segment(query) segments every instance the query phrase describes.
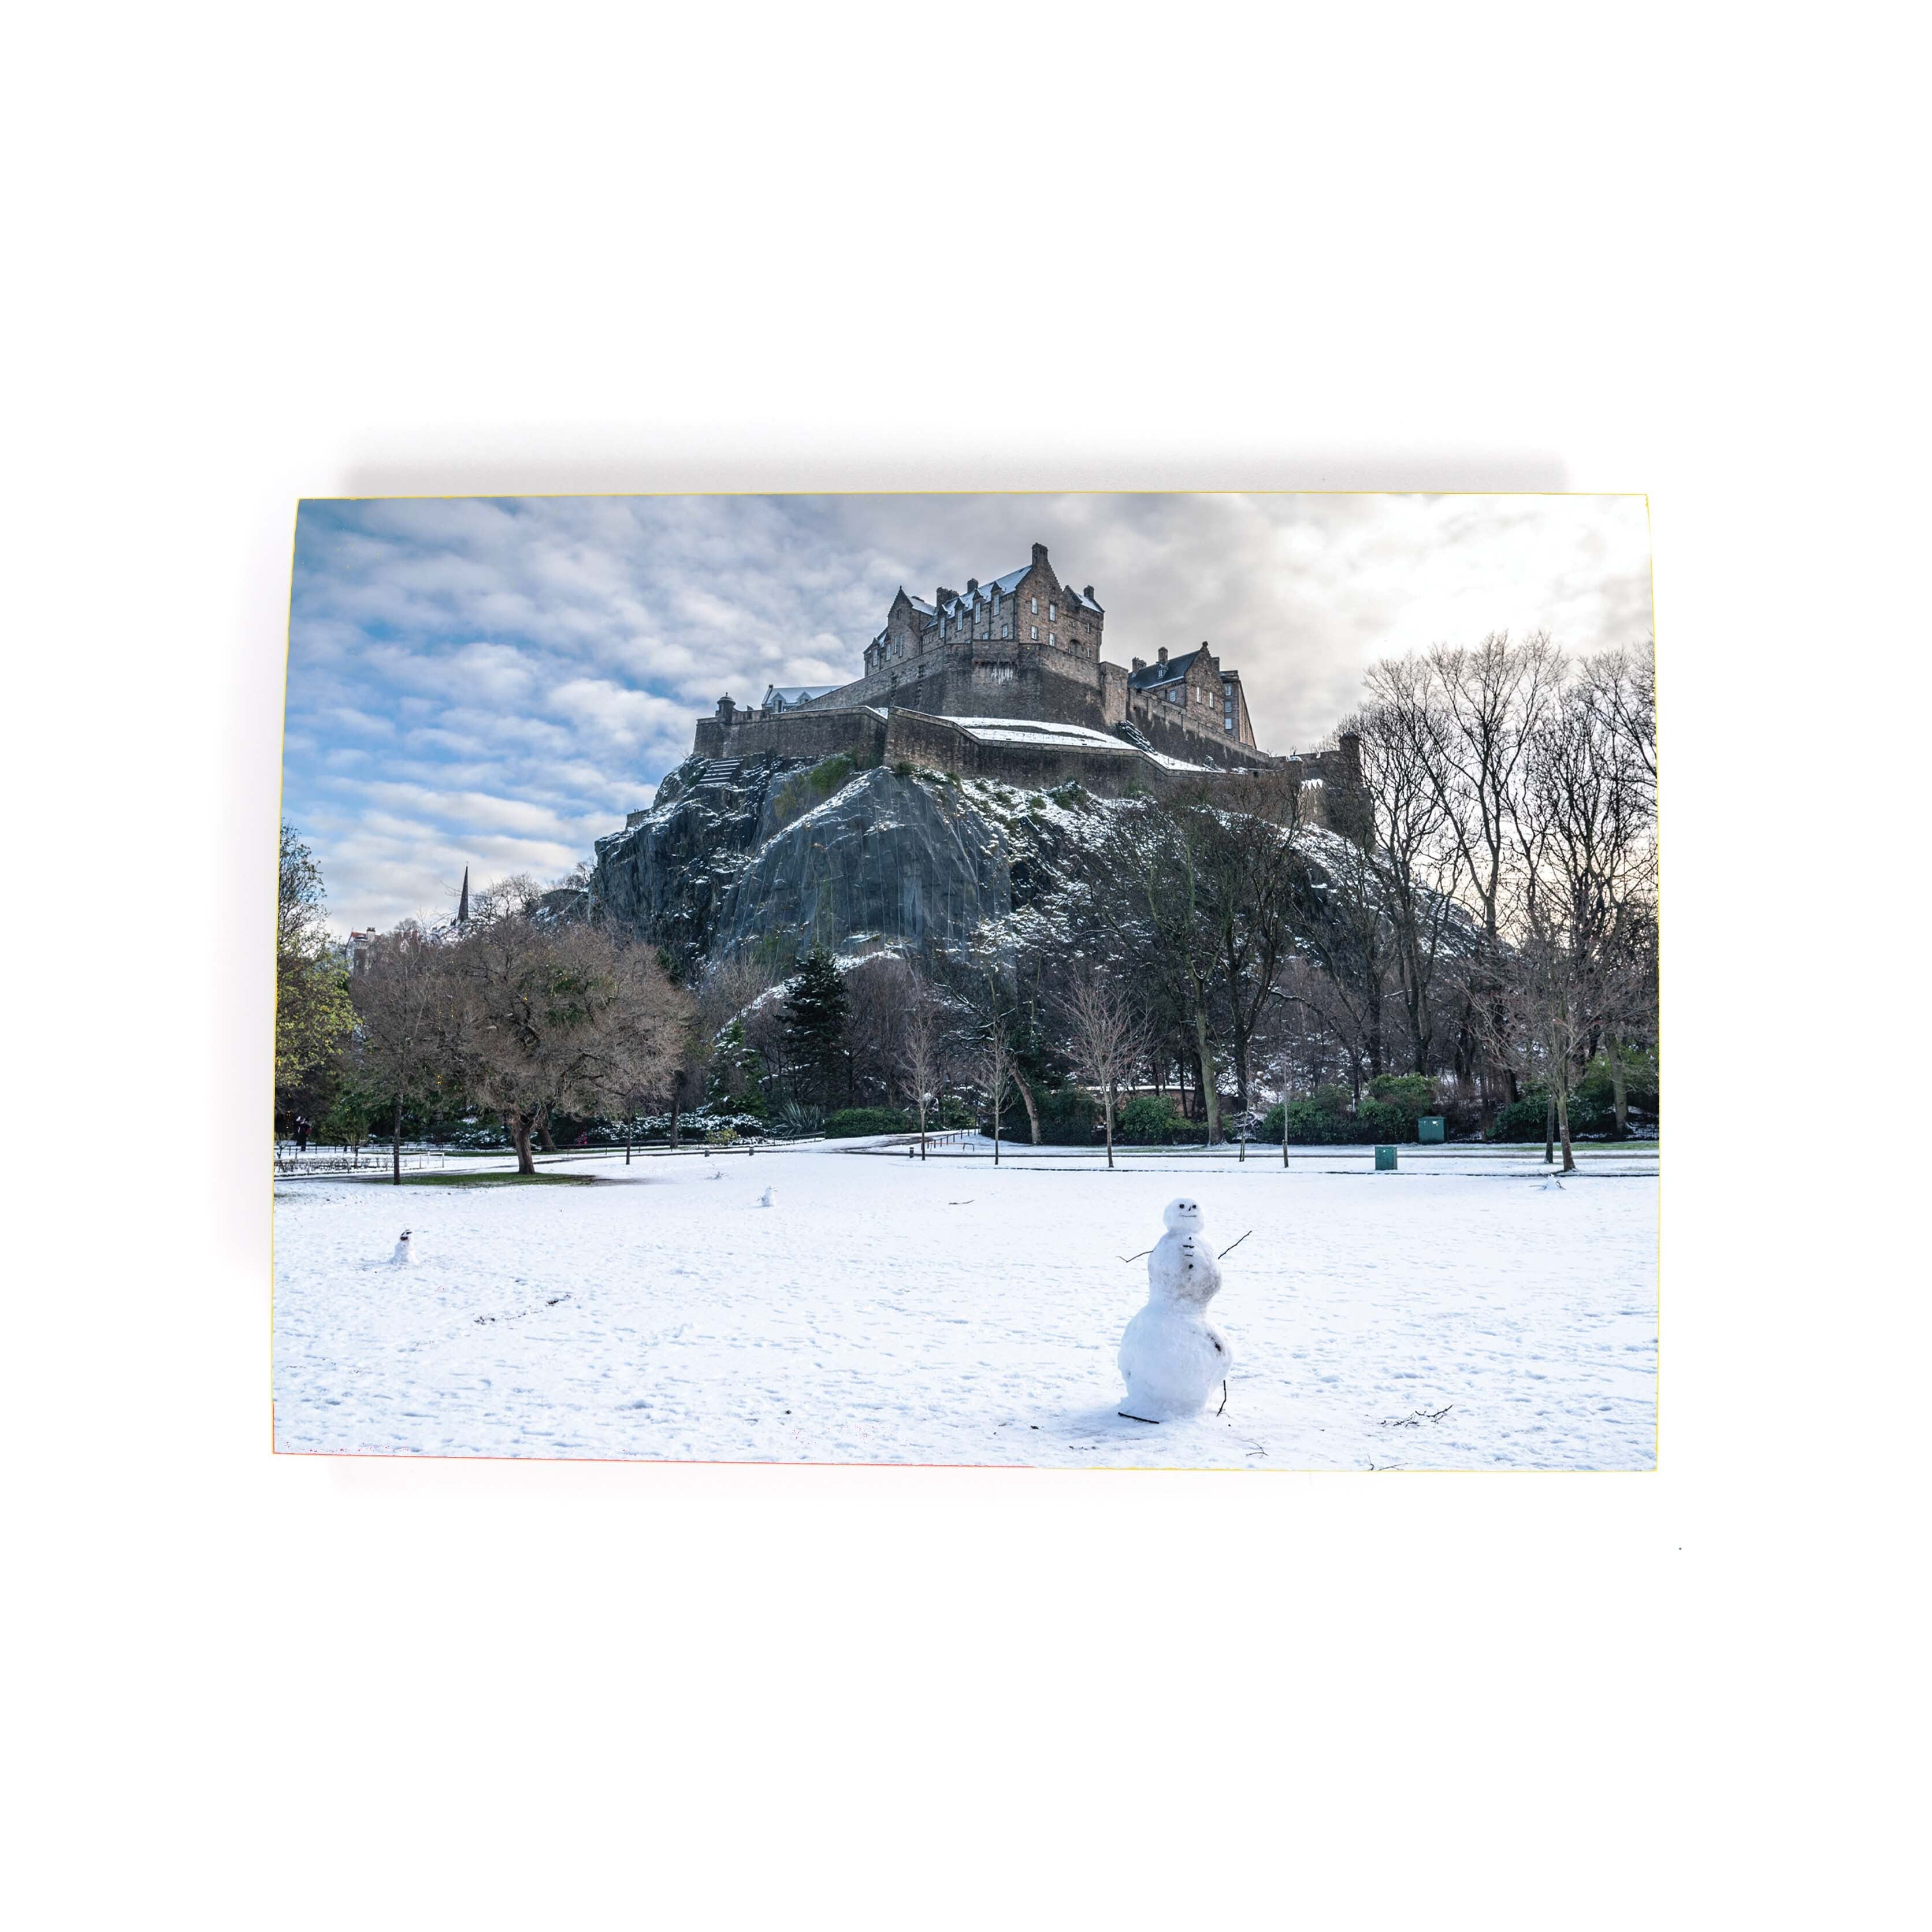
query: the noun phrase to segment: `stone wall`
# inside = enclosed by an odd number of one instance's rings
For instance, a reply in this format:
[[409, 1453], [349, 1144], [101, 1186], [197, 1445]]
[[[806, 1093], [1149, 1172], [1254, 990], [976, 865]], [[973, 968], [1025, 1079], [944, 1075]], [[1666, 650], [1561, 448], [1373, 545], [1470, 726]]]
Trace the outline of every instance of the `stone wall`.
[[709, 758], [764, 758], [815, 761], [842, 752], [861, 765], [877, 764], [883, 755], [886, 733], [885, 719], [868, 709], [857, 708], [838, 710], [797, 710], [773, 716], [760, 712], [741, 712], [729, 724], [719, 717], [699, 720], [694, 736], [694, 755]]
[[800, 716], [865, 706], [909, 709], [929, 714], [956, 716], [993, 716], [1072, 723], [1106, 731], [1131, 717], [1168, 756], [1253, 764], [1257, 747], [1239, 743], [1222, 730], [1219, 675], [1202, 671], [1217, 700], [1211, 705], [1172, 706], [1130, 692], [1125, 668], [1106, 662], [1091, 662], [1024, 639], [955, 640], [903, 660], [896, 660], [801, 707]]

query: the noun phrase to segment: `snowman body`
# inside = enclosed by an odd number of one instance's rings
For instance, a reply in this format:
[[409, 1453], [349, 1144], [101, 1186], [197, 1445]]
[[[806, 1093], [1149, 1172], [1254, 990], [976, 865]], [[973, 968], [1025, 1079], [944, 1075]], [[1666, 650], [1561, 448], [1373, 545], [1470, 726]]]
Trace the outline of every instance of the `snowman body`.
[[1198, 1413], [1222, 1384], [1233, 1364], [1225, 1337], [1205, 1318], [1205, 1306], [1221, 1286], [1220, 1273], [1197, 1202], [1185, 1196], [1169, 1204], [1163, 1215], [1167, 1231], [1148, 1258], [1148, 1302], [1129, 1322], [1117, 1359], [1128, 1391], [1122, 1413], [1152, 1423], [1177, 1420]]
[[402, 1232], [392, 1252], [392, 1262], [394, 1266], [404, 1267], [413, 1265], [413, 1248], [410, 1231], [406, 1230]]

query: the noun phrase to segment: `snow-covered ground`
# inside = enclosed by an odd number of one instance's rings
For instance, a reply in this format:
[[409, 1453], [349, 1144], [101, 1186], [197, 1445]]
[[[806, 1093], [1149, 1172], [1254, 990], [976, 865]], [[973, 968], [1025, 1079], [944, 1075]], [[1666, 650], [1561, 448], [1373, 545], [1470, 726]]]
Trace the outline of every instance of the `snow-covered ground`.
[[[1654, 1150], [1580, 1149], [1587, 1170], [1555, 1192], [1534, 1154], [1485, 1148], [1402, 1149], [1400, 1172], [1376, 1176], [1370, 1149], [1279, 1152], [1137, 1154], [1114, 1172], [1070, 1149], [1012, 1150], [1002, 1166], [960, 1154], [922, 1162], [842, 1142], [721, 1157], [572, 1159], [554, 1171], [599, 1177], [596, 1185], [462, 1188], [302, 1178], [275, 1189], [274, 1436], [283, 1450], [704, 1460], [1291, 1468], [1544, 1468], [1645, 1469], [1654, 1461], [1657, 1172]], [[1217, 1251], [1253, 1230], [1221, 1263], [1225, 1285], [1211, 1311], [1237, 1359], [1225, 1414], [1154, 1427], [1123, 1419], [1114, 1354], [1126, 1322], [1147, 1298], [1146, 1262], [1166, 1202], [1183, 1190], [1201, 1202]], [[418, 1258], [408, 1269], [388, 1261], [404, 1226]]]

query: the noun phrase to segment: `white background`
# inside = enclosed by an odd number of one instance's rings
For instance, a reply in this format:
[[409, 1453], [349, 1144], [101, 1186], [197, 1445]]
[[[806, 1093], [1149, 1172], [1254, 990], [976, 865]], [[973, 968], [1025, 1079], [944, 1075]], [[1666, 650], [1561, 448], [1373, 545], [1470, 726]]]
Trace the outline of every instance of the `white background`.
[[[1922, 1830], [1924, 1245], [1895, 1240], [1923, 1190], [1921, 866], [1914, 841], [1924, 614], [1922, 150], [1904, 9], [1078, 8], [44, 8], [10, 29], [5, 143], [9, 1136], [5, 1379], [12, 1849], [3, 1863], [26, 1924], [1880, 1924], [1906, 1916], [1906, 1832]], [[1143, 486], [1645, 489], [1652, 500], [1663, 716], [1671, 1153], [1664, 1200], [1661, 1471], [1654, 1476], [1310, 1478], [330, 1462], [268, 1455], [269, 950], [283, 652], [293, 505], [305, 493]]]

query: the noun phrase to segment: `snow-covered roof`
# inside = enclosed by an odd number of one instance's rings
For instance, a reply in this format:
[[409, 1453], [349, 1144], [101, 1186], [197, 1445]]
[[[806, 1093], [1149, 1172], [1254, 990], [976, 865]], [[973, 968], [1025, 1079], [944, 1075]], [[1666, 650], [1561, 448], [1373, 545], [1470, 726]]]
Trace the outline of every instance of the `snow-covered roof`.
[[1062, 739], [1112, 748], [1123, 748], [1122, 741], [1111, 733], [1056, 721], [1028, 720], [1002, 717], [951, 717], [949, 721], [978, 736], [992, 730], [1011, 734], [1009, 742], [1048, 734]]
[[1142, 754], [1149, 758], [1166, 770], [1179, 772], [1216, 772], [1226, 769], [1218, 766], [1193, 763], [1178, 759], [1150, 748], [1142, 748]]
[[[1208, 653], [1208, 646], [1204, 644], [1192, 651], [1168, 658], [1164, 662], [1157, 660], [1129, 674], [1130, 687], [1140, 691], [1155, 688], [1184, 678], [1196, 659]], [[1220, 674], [1225, 680], [1232, 680], [1238, 674], [1230, 671]]]
[[[995, 596], [1010, 594], [1034, 567], [1028, 562], [994, 580], [979, 584], [975, 590], [958, 594], [938, 609], [912, 599], [916, 608], [937, 618], [943, 616], [949, 619], [964, 614], [969, 608], [991, 603]], [[1102, 608], [1095, 602], [1087, 599], [1070, 586], [1062, 585], [1060, 595], [1067, 603], [1098, 611]]]
[[820, 687], [787, 687], [768, 686], [763, 703], [763, 709], [786, 708], [826, 695], [841, 688], [838, 684]]
[[1136, 750], [1120, 740], [1100, 734], [1084, 734], [1078, 735], [1067, 728], [1013, 728], [1003, 725], [972, 728], [968, 734], [978, 742], [1029, 745], [1132, 756]]

